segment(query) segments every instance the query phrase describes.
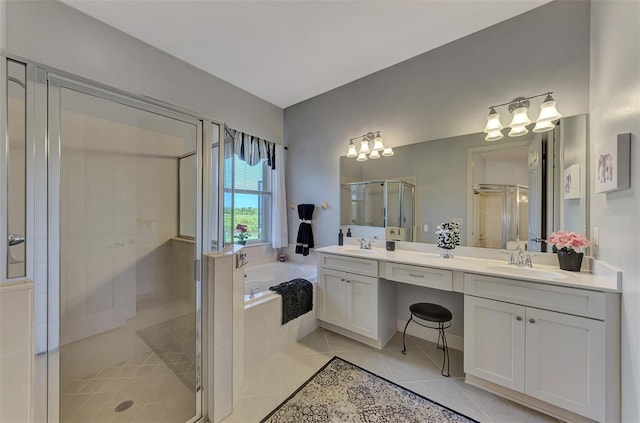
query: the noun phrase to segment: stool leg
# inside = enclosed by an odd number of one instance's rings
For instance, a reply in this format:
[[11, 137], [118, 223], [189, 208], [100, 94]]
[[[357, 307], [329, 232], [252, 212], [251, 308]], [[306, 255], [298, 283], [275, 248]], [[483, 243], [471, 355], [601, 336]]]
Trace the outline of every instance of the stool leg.
[[[450, 375], [450, 363], [448, 346], [445, 335], [444, 328], [444, 323], [439, 323], [439, 338], [441, 335], [443, 342], [443, 363], [441, 373], [442, 376], [449, 377]], [[444, 371], [445, 367], [445, 363], [447, 368], [446, 375]]]
[[403, 355], [406, 355], [406, 348], [405, 341], [406, 331], [409, 324], [412, 320], [413, 315], [411, 315], [405, 326], [403, 333], [403, 347], [402, 351], [401, 351]]
[[[437, 349], [444, 349], [444, 347], [440, 345], [440, 341], [442, 337], [441, 331], [439, 329], [438, 332], [438, 336], [437, 345]], [[442, 323], [439, 323], [439, 327], [442, 326]]]

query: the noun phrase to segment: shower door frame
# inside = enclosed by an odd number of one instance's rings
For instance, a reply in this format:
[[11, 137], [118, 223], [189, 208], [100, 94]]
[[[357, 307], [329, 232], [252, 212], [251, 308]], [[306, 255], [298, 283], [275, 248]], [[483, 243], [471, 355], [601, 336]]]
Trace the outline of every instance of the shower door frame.
[[211, 139], [212, 123], [221, 127], [222, 123], [190, 113], [186, 113], [171, 106], [78, 78], [63, 72], [49, 71], [45, 68], [38, 68], [36, 79], [40, 87], [39, 94], [36, 99], [37, 107], [46, 117], [45, 123], [41, 123], [38, 128], [44, 142], [44, 153], [40, 165], [46, 166], [46, 182], [41, 179], [37, 182], [46, 183], [47, 191], [46, 210], [37, 212], [46, 223], [47, 251], [47, 362], [46, 377], [47, 383], [46, 414], [48, 423], [59, 423], [60, 383], [60, 229], [61, 222], [60, 207], [60, 173], [61, 147], [60, 124], [61, 110], [60, 95], [63, 88], [194, 125], [196, 129], [197, 176], [196, 181], [196, 248], [193, 266], [193, 278], [195, 285], [196, 341], [196, 371], [195, 414], [188, 422], [201, 421], [207, 414], [207, 409], [203, 394], [205, 385], [206, 363], [204, 351], [203, 332], [203, 299], [203, 236], [208, 236], [209, 223], [203, 215], [208, 215], [210, 184], [210, 176], [202, 169], [210, 169], [211, 163], [210, 154], [202, 154], [211, 151]]

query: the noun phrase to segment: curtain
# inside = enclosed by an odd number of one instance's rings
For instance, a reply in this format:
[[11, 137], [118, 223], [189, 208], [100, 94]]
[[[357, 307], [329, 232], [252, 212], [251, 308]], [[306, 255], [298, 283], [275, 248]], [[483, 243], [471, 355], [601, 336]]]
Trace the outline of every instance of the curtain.
[[275, 145], [274, 163], [279, 164], [276, 168], [272, 170], [272, 195], [271, 234], [271, 244], [274, 249], [288, 247], [288, 235], [287, 212], [286, 195], [285, 184], [284, 147], [280, 145]]
[[258, 164], [261, 160], [265, 160], [272, 169], [276, 169], [275, 147], [275, 143], [270, 142], [239, 131], [235, 131], [234, 140], [234, 152], [241, 160], [245, 161], [251, 166]]

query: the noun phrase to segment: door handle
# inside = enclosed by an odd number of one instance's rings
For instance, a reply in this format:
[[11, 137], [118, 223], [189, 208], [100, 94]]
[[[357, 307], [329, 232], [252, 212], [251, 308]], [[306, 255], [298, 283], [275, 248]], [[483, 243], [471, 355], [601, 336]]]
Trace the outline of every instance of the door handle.
[[408, 274], [413, 277], [423, 278], [424, 276], [423, 274], [421, 275], [410, 273]]
[[10, 246], [14, 246], [22, 243], [26, 240], [25, 239], [23, 236], [15, 234], [9, 234], [8, 237], [8, 245]]

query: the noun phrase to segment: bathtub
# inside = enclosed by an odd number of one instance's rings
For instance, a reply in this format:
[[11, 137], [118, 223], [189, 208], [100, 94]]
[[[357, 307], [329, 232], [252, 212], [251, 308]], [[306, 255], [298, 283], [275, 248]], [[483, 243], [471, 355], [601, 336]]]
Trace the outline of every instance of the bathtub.
[[[245, 267], [243, 329], [243, 366], [245, 372], [254, 368], [270, 357], [317, 329], [319, 325], [316, 318], [317, 300], [317, 271], [316, 266], [288, 262], [282, 263], [278, 262], [253, 267], [249, 266]], [[313, 285], [313, 309], [309, 312], [282, 325], [281, 320], [282, 314], [282, 297], [273, 291], [269, 291], [269, 287], [296, 278], [303, 278], [309, 280]]]
[[245, 268], [244, 289], [244, 300], [245, 308], [261, 303], [275, 297], [280, 295], [269, 290], [269, 287], [297, 278], [302, 278], [311, 282], [315, 285], [317, 281], [317, 269], [315, 265], [299, 264], [291, 262], [278, 262]]

